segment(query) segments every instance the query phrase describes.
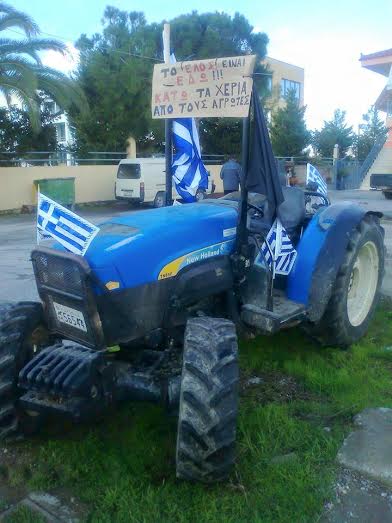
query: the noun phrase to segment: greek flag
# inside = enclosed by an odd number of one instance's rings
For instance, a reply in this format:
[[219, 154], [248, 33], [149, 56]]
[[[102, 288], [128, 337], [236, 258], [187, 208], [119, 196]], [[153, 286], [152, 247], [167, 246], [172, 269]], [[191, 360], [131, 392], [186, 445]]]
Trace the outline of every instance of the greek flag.
[[276, 219], [267, 236], [265, 241], [262, 246], [261, 251], [264, 259], [271, 269], [273, 274], [288, 275], [293, 267], [297, 254], [286, 231], [282, 225], [279, 219]]
[[208, 187], [208, 173], [201, 159], [200, 147], [198, 134], [194, 118], [187, 118], [185, 119], [178, 119], [173, 121], [173, 140], [176, 152], [172, 166], [172, 173], [177, 192], [185, 202], [192, 202], [196, 201], [196, 194], [198, 189], [202, 189], [206, 190]]
[[93, 239], [99, 231], [99, 228], [44, 195], [40, 192], [38, 196], [37, 217], [37, 237], [42, 238], [52, 237], [65, 247], [66, 249], [75, 254], [84, 255]]
[[307, 163], [307, 172], [306, 183], [308, 184], [313, 182], [313, 183], [317, 184], [317, 191], [326, 196], [327, 196], [327, 185], [324, 179], [317, 169], [309, 163]]
[[[208, 190], [208, 173], [201, 159], [201, 153], [198, 133], [194, 118], [185, 118], [183, 119], [175, 119], [172, 126], [173, 142], [176, 152], [173, 160], [172, 169], [172, 174], [176, 189], [181, 198], [187, 203], [196, 201], [196, 194], [198, 189]], [[175, 54], [171, 53], [170, 60], [173, 64], [176, 62]]]

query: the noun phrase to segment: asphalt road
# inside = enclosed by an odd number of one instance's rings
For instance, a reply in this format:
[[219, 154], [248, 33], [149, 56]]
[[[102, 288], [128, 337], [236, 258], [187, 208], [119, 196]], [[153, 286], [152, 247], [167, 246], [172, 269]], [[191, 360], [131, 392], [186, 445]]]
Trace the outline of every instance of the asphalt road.
[[[14, 215], [10, 216], [0, 216], [0, 301], [8, 301], [31, 300], [38, 298], [30, 260], [30, 253], [36, 243], [35, 216], [31, 215]], [[386, 234], [386, 245], [388, 253], [386, 272], [383, 287], [383, 292], [392, 297], [392, 200], [386, 201], [381, 193], [364, 191], [335, 191], [330, 193], [332, 201], [344, 200], [355, 201], [368, 210], [375, 210], [383, 212], [391, 221], [387, 220], [383, 221]], [[129, 212], [129, 208], [123, 204], [115, 204], [111, 207], [87, 209], [81, 210], [80, 214], [94, 223], [100, 222], [111, 216]]]

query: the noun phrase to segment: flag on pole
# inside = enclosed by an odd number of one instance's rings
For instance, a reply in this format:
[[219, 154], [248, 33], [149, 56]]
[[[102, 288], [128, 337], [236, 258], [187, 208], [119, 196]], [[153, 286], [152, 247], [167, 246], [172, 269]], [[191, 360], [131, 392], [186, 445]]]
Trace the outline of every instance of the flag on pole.
[[[181, 198], [187, 203], [196, 201], [196, 194], [198, 189], [208, 190], [208, 173], [202, 161], [198, 131], [194, 118], [174, 119], [172, 128], [173, 136], [173, 142], [175, 149], [175, 154], [172, 166], [172, 174], [176, 189]], [[172, 63], [176, 62], [175, 56], [172, 52], [170, 59]]]
[[176, 152], [173, 163], [172, 168], [173, 179], [178, 193], [185, 202], [192, 202], [196, 201], [196, 194], [198, 189], [206, 190], [208, 187], [208, 173], [201, 159], [199, 139], [195, 121], [193, 118], [173, 120], [173, 141]]
[[284, 200], [282, 188], [280, 181], [277, 164], [274, 156], [264, 115], [260, 103], [258, 93], [254, 86], [252, 95], [254, 116], [254, 123], [251, 136], [252, 150], [250, 157], [248, 172], [243, 174], [246, 175], [246, 186], [249, 192], [254, 192], [263, 194], [267, 197], [269, 212], [272, 221], [278, 213], [278, 207]]
[[284, 275], [288, 275], [293, 267], [295, 260], [297, 256], [297, 252], [292, 244], [290, 239], [279, 219], [276, 219], [267, 236], [265, 241], [261, 247], [261, 251], [264, 259], [272, 271], [273, 275], [277, 274]]
[[37, 221], [37, 235], [46, 237], [50, 236], [56, 240], [72, 253], [80, 255], [84, 255], [92, 241], [100, 229], [96, 226], [64, 207], [42, 194], [38, 192]]
[[325, 196], [327, 196], [327, 185], [324, 179], [320, 173], [314, 166], [309, 163], [307, 163], [307, 170], [306, 183], [308, 184], [312, 183], [317, 185], [317, 192], [319, 192]]

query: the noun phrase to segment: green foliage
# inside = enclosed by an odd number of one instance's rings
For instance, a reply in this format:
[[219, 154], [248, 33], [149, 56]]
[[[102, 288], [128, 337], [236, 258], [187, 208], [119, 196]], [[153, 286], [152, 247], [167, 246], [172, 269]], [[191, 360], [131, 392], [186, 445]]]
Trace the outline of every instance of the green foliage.
[[[260, 337], [240, 343], [240, 359], [242, 380], [238, 440], [238, 460], [230, 480], [215, 486], [206, 486], [177, 481], [174, 469], [176, 419], [168, 418], [163, 409], [152, 405], [127, 405], [116, 414], [110, 413], [98, 425], [74, 428], [64, 436], [64, 431], [44, 433], [25, 450], [32, 453], [29, 486], [33, 488], [65, 488], [89, 505], [91, 522], [158, 522], [243, 523], [253, 521], [273, 523], [318, 521], [324, 505], [332, 494], [336, 454], [345, 435], [350, 431], [352, 416], [367, 406], [392, 406], [392, 352], [385, 349], [392, 344], [392, 312], [380, 309], [367, 336], [349, 350], [343, 351], [333, 348], [320, 348], [296, 329], [269, 337]], [[250, 376], [261, 376], [261, 384], [248, 387], [243, 385]], [[290, 460], [278, 459], [287, 455], [291, 456]]]
[[[53, 117], [47, 109], [42, 109], [40, 116], [40, 124], [38, 132], [32, 127], [28, 112], [15, 106], [11, 106], [7, 108], [0, 108], [0, 139], [1, 147], [0, 160], [10, 160], [14, 158], [29, 157], [25, 153], [29, 151], [55, 151], [57, 146], [56, 131], [53, 122]], [[14, 155], [8, 154], [1, 154], [2, 152], [15, 153]], [[36, 154], [33, 158], [37, 159]], [[2, 162], [2, 166], [6, 165]]]
[[[77, 43], [80, 54], [80, 64], [77, 74], [77, 79], [88, 100], [91, 111], [89, 115], [71, 113], [80, 155], [92, 150], [123, 151], [128, 137], [132, 135], [137, 141], [138, 151], [163, 150], [163, 121], [151, 120], [151, 84], [154, 61], [162, 61], [162, 24], [147, 24], [143, 13], [122, 11], [113, 7], [107, 7], [104, 13], [102, 32], [90, 38], [83, 34]], [[232, 17], [224, 13], [200, 13], [194, 12], [171, 19], [171, 41], [177, 59], [200, 59], [221, 56], [233, 56], [252, 52], [263, 58], [266, 52], [267, 36], [262, 33], [252, 33], [253, 29], [245, 17], [237, 13]], [[204, 121], [201, 125], [202, 144], [207, 153], [221, 154], [227, 151], [231, 153], [238, 136], [239, 121], [230, 122], [230, 132], [223, 131], [222, 122]]]
[[199, 121], [200, 141], [203, 147], [204, 154], [216, 154], [240, 158], [241, 152], [242, 121], [234, 118], [208, 118]]
[[38, 131], [40, 116], [39, 91], [46, 93], [64, 109], [68, 108], [71, 104], [75, 104], [79, 110], [85, 110], [86, 102], [82, 92], [72, 80], [62, 73], [51, 68], [43, 66], [40, 60], [39, 51], [52, 50], [66, 54], [66, 46], [58, 40], [39, 38], [39, 29], [36, 23], [26, 14], [16, 10], [6, 3], [0, 2], [0, 32], [12, 28], [17, 28], [23, 31], [27, 38], [20, 40], [5, 38], [0, 38], [0, 94], [4, 95], [9, 106], [14, 98], [19, 101], [27, 110], [33, 129]]
[[363, 117], [364, 123], [360, 127], [362, 131], [360, 134], [355, 137], [355, 148], [357, 159], [360, 161], [364, 161], [375, 143], [379, 138], [386, 137], [387, 133], [387, 129], [383, 121], [379, 116], [379, 113], [375, 106], [371, 106], [368, 111]]
[[313, 132], [312, 140], [312, 144], [317, 154], [326, 158], [331, 158], [333, 155], [333, 151], [335, 144], [339, 144], [339, 155], [341, 158], [345, 156], [349, 147], [353, 145], [354, 136], [352, 126], [348, 126], [345, 120], [346, 116], [346, 112], [337, 108], [334, 113], [333, 120], [325, 121], [321, 130]]
[[271, 140], [274, 153], [277, 156], [300, 156], [305, 148], [310, 142], [310, 134], [306, 127], [305, 118], [306, 107], [300, 107], [294, 91], [290, 91], [286, 98], [286, 103], [284, 108], [279, 108], [272, 113], [272, 120], [270, 130]]

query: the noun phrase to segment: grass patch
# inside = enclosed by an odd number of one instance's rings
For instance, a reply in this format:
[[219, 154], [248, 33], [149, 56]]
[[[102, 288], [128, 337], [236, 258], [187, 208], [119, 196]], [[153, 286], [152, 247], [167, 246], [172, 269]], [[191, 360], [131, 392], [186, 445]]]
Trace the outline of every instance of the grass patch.
[[[366, 338], [347, 351], [317, 347], [298, 330], [281, 333], [273, 337], [261, 337], [241, 343], [240, 360], [244, 378], [259, 376], [262, 381], [255, 385], [242, 385], [238, 440], [238, 461], [229, 482], [213, 486], [194, 485], [175, 480], [175, 458], [176, 419], [168, 418], [161, 408], [149, 405], [128, 405], [93, 427], [76, 427], [66, 434], [42, 437], [23, 447], [35, 456], [28, 481], [31, 488], [65, 488], [91, 507], [90, 522], [133, 522], [137, 523], [200, 522], [244, 523], [249, 522], [315, 522], [331, 492], [335, 469], [334, 461], [338, 449], [351, 424], [352, 415], [368, 406], [392, 406], [392, 313], [382, 309], [378, 313]], [[12, 478], [26, 481], [26, 474], [16, 474]]]
[[45, 519], [27, 507], [23, 506], [20, 506], [13, 512], [2, 521], [5, 523], [45, 523]]

